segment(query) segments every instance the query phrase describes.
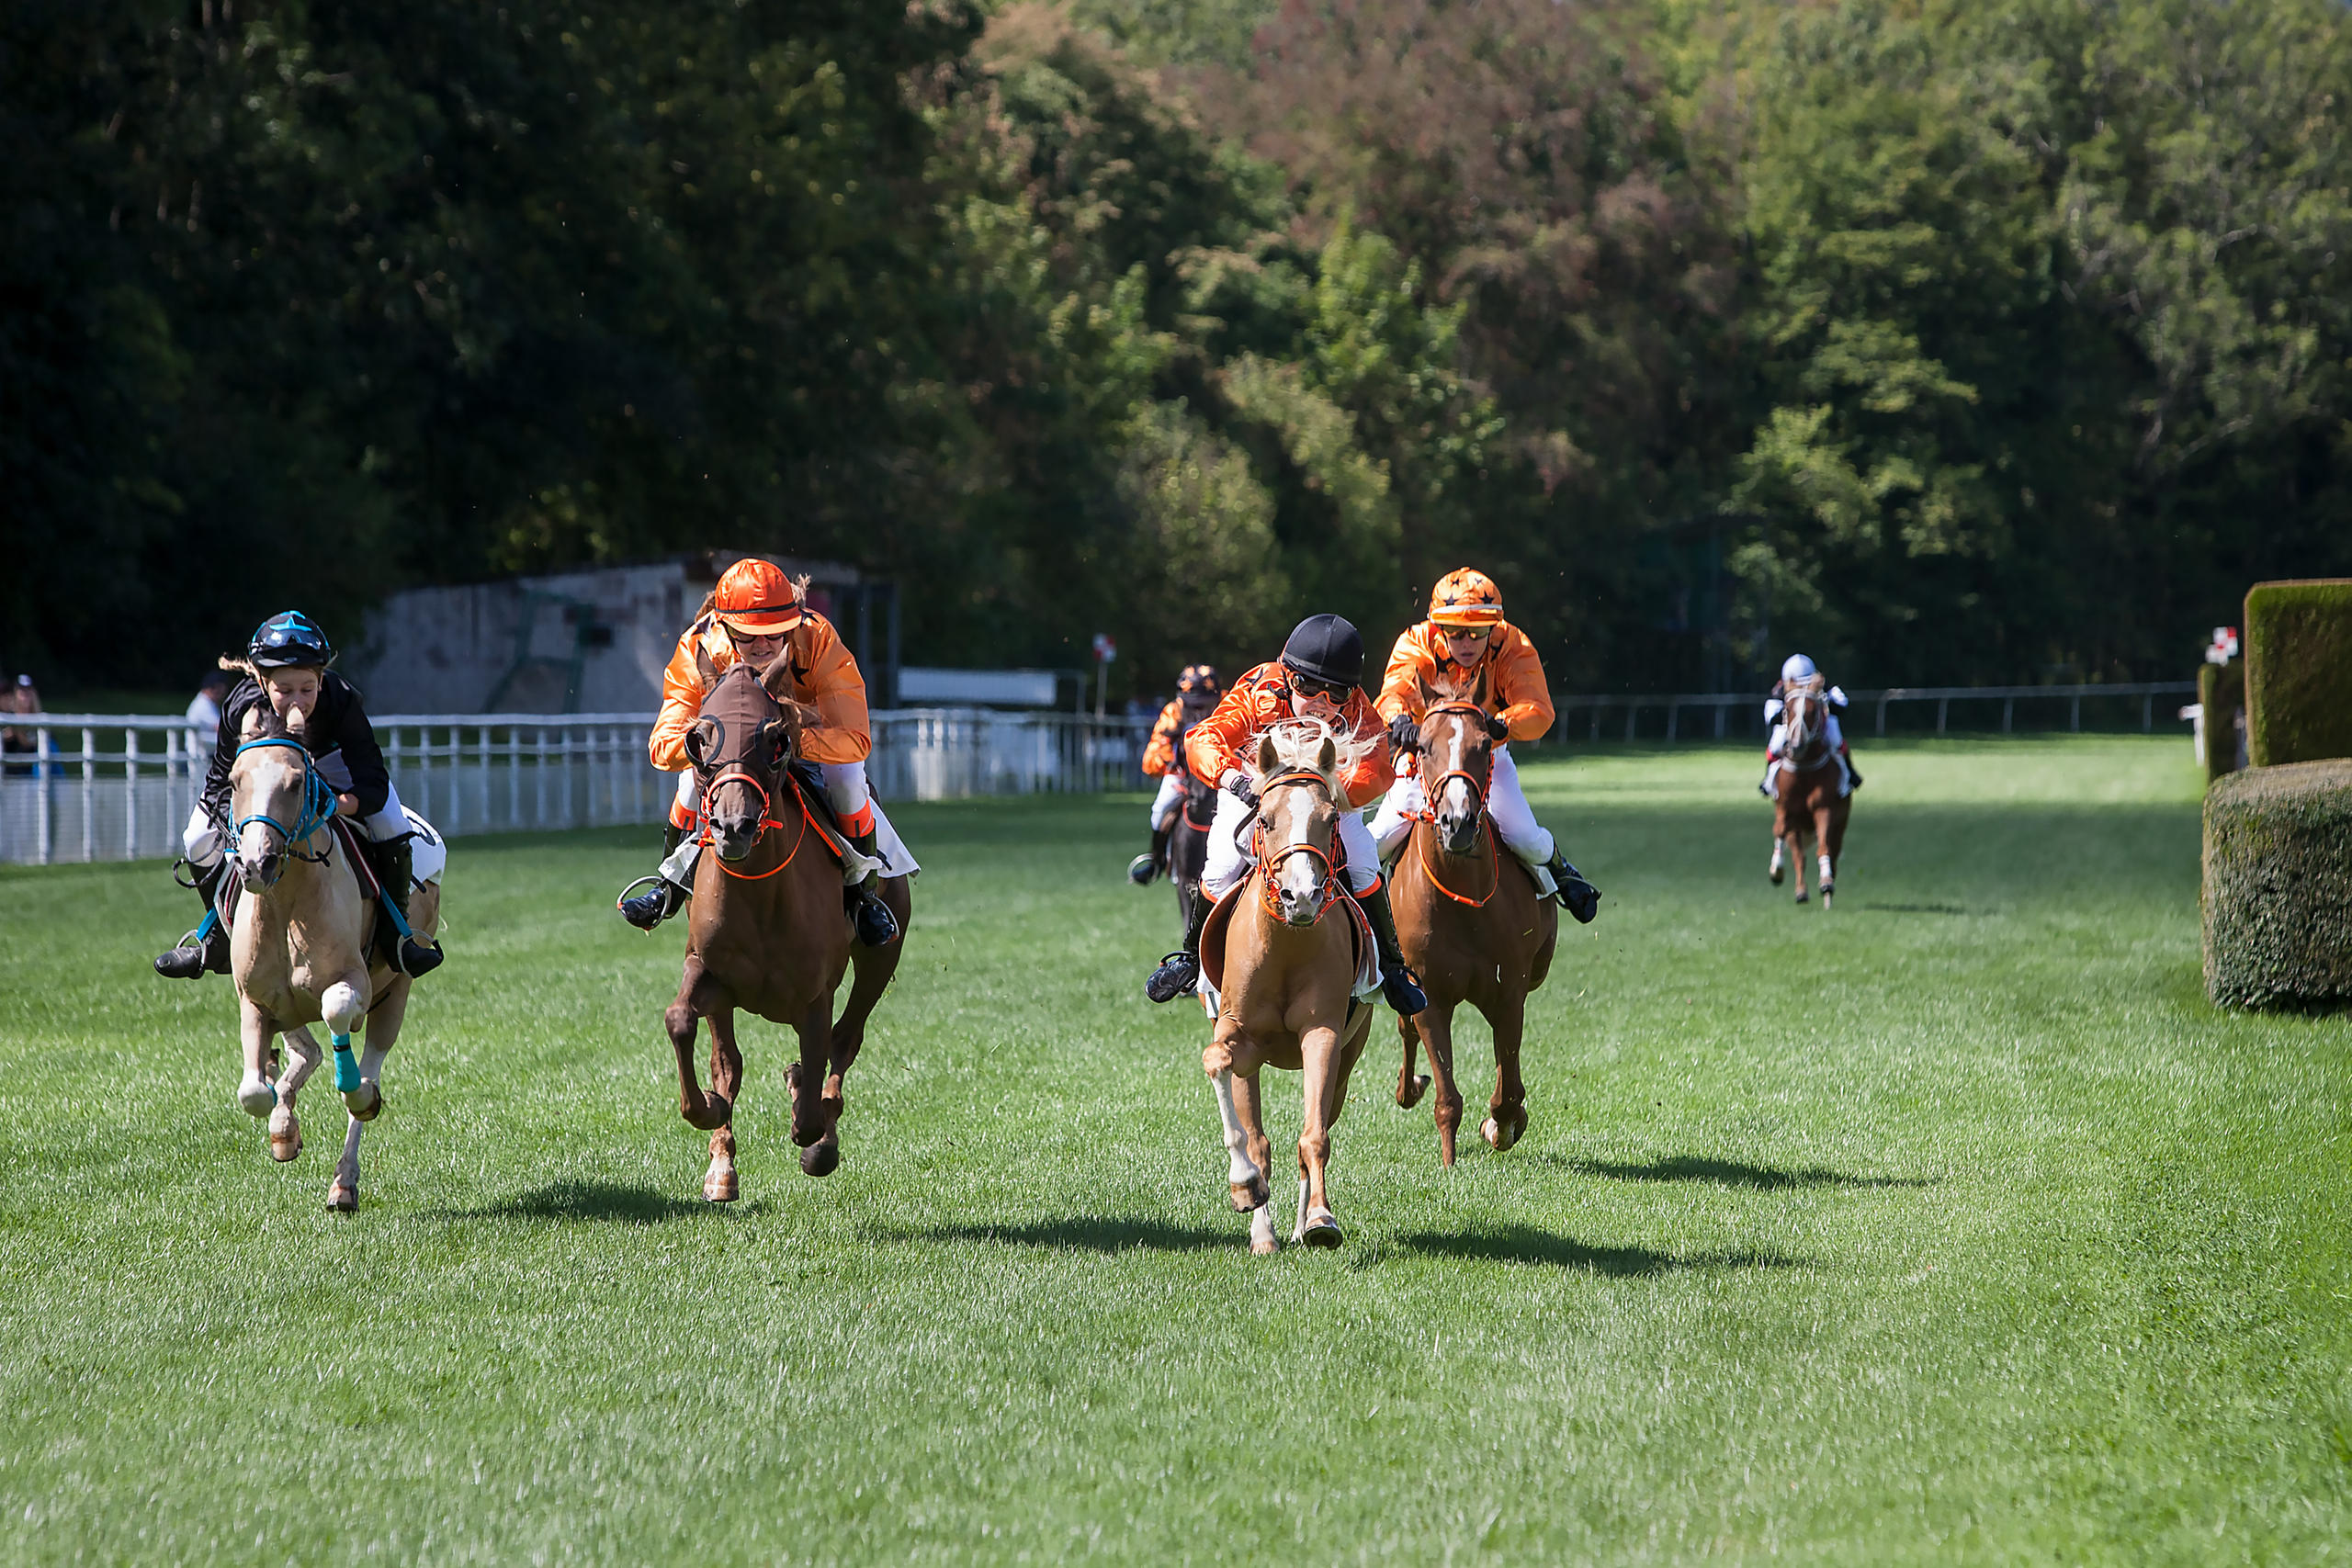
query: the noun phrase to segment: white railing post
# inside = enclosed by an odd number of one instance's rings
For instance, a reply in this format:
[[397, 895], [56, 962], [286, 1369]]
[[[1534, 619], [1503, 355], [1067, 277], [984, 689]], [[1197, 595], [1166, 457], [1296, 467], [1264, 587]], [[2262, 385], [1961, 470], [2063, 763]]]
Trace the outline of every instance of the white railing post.
[[124, 732], [125, 798], [125, 859], [138, 859], [138, 791], [140, 755], [137, 729], [127, 727]]
[[81, 730], [82, 754], [81, 826], [82, 861], [85, 863], [96, 861], [96, 773], [95, 728], [85, 728]]

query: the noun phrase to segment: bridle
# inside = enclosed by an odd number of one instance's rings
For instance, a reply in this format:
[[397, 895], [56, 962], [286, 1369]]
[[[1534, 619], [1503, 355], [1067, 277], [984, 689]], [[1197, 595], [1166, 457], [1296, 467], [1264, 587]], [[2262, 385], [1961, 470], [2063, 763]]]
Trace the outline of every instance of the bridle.
[[1783, 700], [1784, 731], [1782, 755], [1796, 772], [1807, 771], [1806, 758], [1826, 746], [1826, 724], [1815, 722], [1815, 705], [1819, 704], [1823, 714], [1826, 713], [1826, 700], [1816, 685], [1806, 684], [1791, 691]]
[[[1317, 923], [1340, 896], [1338, 838], [1336, 823], [1329, 849], [1304, 841], [1284, 846], [1267, 858], [1264, 822], [1261, 808], [1252, 813], [1255, 824], [1251, 850], [1260, 886], [1260, 897], [1268, 915], [1281, 918], [1280, 897], [1274, 880], [1277, 868], [1289, 857], [1305, 853], [1319, 863], [1314, 923]], [[1277, 789], [1297, 785], [1311, 785], [1329, 792], [1329, 783], [1320, 773], [1298, 768], [1281, 774], [1269, 781], [1261, 791], [1261, 799]]]
[[[1492, 752], [1490, 748], [1483, 773], [1474, 773], [1464, 769], [1451, 769], [1442, 773], [1434, 780], [1423, 779], [1423, 793], [1433, 818], [1438, 799], [1447, 784], [1457, 777], [1470, 785], [1481, 817], [1485, 814], [1487, 798], [1491, 787], [1493, 765]], [[1450, 701], [1430, 705], [1424, 711], [1423, 723], [1432, 716], [1449, 714], [1471, 718], [1483, 727], [1488, 717], [1483, 707], [1470, 702]]]
[[291, 828], [266, 813], [257, 812], [234, 819], [230, 833], [232, 845], [241, 840], [244, 828], [257, 822], [278, 833], [284, 852], [291, 857], [316, 864], [326, 861], [333, 847], [311, 854], [296, 846], [307, 842], [331, 820], [337, 806], [334, 793], [302, 742], [289, 738], [266, 738], [241, 741], [234, 755], [240, 757], [249, 751], [268, 748], [290, 749], [300, 757], [303, 772], [303, 808]]

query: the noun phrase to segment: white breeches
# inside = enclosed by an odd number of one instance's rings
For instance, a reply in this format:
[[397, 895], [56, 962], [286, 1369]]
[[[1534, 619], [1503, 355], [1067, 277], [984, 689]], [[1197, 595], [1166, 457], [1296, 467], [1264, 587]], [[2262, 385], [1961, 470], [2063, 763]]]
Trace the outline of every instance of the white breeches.
[[[1243, 881], [1252, 863], [1247, 852], [1234, 842], [1234, 830], [1249, 818], [1249, 808], [1230, 791], [1219, 790], [1216, 815], [1209, 831], [1202, 888], [1213, 898], [1219, 897]], [[1381, 870], [1374, 840], [1361, 810], [1341, 813], [1338, 825], [1350, 888], [1358, 893], [1368, 891], [1380, 881]]]
[[[183, 830], [184, 853], [192, 864], [208, 869], [220, 862], [223, 852], [223, 840], [199, 803], [193, 810]], [[371, 841], [380, 841], [410, 832], [412, 827], [395, 789], [388, 781], [386, 803], [380, 811], [358, 820]], [[349, 783], [347, 771], [338, 780], [326, 764], [332, 758], [320, 760], [320, 771], [333, 785], [347, 790]]]
[[[1556, 851], [1554, 835], [1538, 822], [1526, 800], [1507, 743], [1493, 749], [1493, 769], [1487, 797], [1487, 809], [1505, 846], [1530, 866], [1545, 864]], [[1410, 826], [1407, 814], [1422, 810], [1428, 802], [1418, 773], [1401, 777], [1384, 800], [1372, 824], [1371, 834], [1385, 853], [1406, 838]]]
[[[1826, 728], [1826, 739], [1831, 750], [1843, 752], [1846, 745], [1839, 718], [1833, 713], [1827, 716]], [[1778, 759], [1781, 753], [1786, 733], [1785, 724], [1776, 723], [1771, 731], [1768, 745], [1768, 759]]]
[[[854, 818], [867, 807], [871, 798], [864, 762], [842, 764], [820, 763], [827, 798], [838, 817], [845, 822]], [[672, 818], [673, 825], [683, 828], [692, 826], [699, 808], [700, 797], [696, 773], [690, 769], [680, 772]]]
[[1171, 767], [1163, 774], [1150, 809], [1149, 820], [1152, 830], [1157, 831], [1172, 827], [1176, 811], [1182, 806], [1186, 794], [1186, 774]]

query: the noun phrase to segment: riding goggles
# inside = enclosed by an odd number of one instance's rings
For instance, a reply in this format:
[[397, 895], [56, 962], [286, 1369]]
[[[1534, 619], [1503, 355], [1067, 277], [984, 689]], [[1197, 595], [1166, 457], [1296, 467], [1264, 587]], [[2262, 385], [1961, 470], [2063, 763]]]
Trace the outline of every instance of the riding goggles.
[[1343, 702], [1345, 694], [1350, 689], [1346, 684], [1322, 682], [1295, 671], [1289, 673], [1289, 682], [1293, 690], [1302, 696], [1312, 699], [1319, 698], [1337, 703]]

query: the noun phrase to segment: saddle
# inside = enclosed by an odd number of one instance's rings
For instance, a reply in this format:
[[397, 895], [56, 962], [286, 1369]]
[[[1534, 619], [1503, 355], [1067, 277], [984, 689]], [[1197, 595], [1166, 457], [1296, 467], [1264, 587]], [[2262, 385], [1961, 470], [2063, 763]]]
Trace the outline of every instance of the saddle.
[[[1218, 899], [1203, 929], [1200, 940], [1198, 993], [1208, 1017], [1214, 1021], [1218, 1015], [1226, 947], [1232, 918], [1241, 896], [1250, 890], [1260, 873], [1253, 869], [1242, 881]], [[1349, 916], [1355, 964], [1354, 981], [1351, 988], [1351, 1013], [1369, 997], [1380, 993], [1383, 977], [1370, 921], [1351, 891], [1343, 890], [1340, 902]]]

